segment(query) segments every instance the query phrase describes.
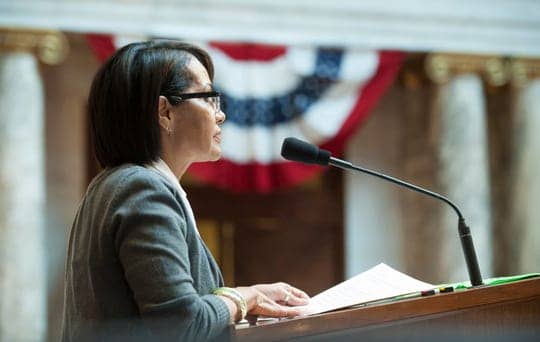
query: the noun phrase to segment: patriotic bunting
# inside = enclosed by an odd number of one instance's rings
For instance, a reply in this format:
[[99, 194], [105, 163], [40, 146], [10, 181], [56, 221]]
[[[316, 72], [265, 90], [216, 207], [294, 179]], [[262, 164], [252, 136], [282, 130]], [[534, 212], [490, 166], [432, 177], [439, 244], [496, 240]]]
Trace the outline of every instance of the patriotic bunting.
[[[331, 151], [335, 156], [341, 153], [347, 140], [356, 129], [368, 116], [370, 110], [397, 75], [403, 56], [401, 52], [384, 52], [315, 47], [275, 46], [247, 43], [213, 43], [199, 44], [209, 52], [215, 64], [214, 88], [222, 93], [222, 108], [228, 117], [222, 128], [222, 159], [216, 162], [192, 164], [188, 172], [197, 178], [222, 188], [238, 192], [254, 192], [265, 193], [302, 182], [323, 170], [320, 166], [306, 165], [285, 161], [279, 154], [284, 137], [292, 136], [309, 141]], [[88, 40], [95, 54], [103, 60], [124, 43], [109, 36], [88, 35]]]

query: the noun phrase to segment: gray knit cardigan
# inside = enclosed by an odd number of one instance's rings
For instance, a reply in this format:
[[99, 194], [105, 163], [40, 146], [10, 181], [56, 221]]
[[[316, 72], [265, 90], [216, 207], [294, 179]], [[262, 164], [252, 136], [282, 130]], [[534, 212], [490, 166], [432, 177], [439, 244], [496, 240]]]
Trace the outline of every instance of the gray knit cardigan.
[[79, 208], [70, 233], [67, 259], [62, 336], [63, 341], [100, 340], [176, 340], [180, 341], [207, 340], [225, 335], [229, 320], [229, 312], [224, 302], [210, 292], [224, 284], [219, 268], [193, 225], [187, 219], [186, 210], [176, 189], [164, 176], [153, 170], [134, 165], [124, 165], [119, 167], [105, 170], [92, 181]]

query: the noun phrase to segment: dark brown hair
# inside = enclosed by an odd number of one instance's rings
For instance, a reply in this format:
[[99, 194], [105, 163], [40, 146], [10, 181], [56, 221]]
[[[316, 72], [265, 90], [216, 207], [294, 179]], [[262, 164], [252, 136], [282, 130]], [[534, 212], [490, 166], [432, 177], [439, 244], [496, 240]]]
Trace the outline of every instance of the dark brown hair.
[[200, 61], [206, 69], [212, 81], [214, 72], [212, 62], [207, 52], [191, 44], [169, 40], [155, 40], [126, 45], [114, 53], [102, 66], [93, 79], [88, 100], [88, 114], [90, 122], [92, 142], [97, 159], [102, 167], [112, 167], [127, 163], [142, 164], [157, 160], [161, 147], [158, 113], [159, 96], [164, 95], [174, 106], [179, 103], [170, 97], [185, 91], [192, 83], [193, 77], [187, 65], [193, 57]]

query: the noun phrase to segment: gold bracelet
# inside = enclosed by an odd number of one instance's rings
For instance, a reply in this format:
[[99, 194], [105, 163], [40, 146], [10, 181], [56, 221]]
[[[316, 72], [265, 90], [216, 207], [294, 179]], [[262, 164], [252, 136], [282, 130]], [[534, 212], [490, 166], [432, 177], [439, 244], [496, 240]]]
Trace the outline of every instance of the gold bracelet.
[[236, 305], [241, 314], [240, 320], [242, 320], [246, 317], [247, 313], [247, 305], [246, 301], [240, 292], [233, 288], [225, 287], [221, 287], [214, 290], [213, 293], [215, 295], [222, 296], [228, 298], [233, 301]]

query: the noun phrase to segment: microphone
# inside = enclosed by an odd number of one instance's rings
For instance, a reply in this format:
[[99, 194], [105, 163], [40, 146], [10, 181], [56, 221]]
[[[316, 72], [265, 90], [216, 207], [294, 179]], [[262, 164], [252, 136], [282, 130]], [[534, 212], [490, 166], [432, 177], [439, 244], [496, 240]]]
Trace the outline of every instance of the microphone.
[[442, 201], [451, 206], [458, 216], [458, 230], [471, 284], [474, 286], [484, 285], [482, 279], [473, 242], [470, 229], [466, 224], [462, 214], [458, 207], [447, 198], [439, 194], [401, 180], [369, 169], [354, 165], [352, 163], [336, 158], [332, 157], [330, 152], [319, 147], [293, 137], [287, 137], [283, 142], [281, 152], [282, 157], [288, 160], [310, 164], [329, 165], [337, 167], [346, 170], [353, 170], [368, 174], [391, 182], [401, 186], [435, 198]]

